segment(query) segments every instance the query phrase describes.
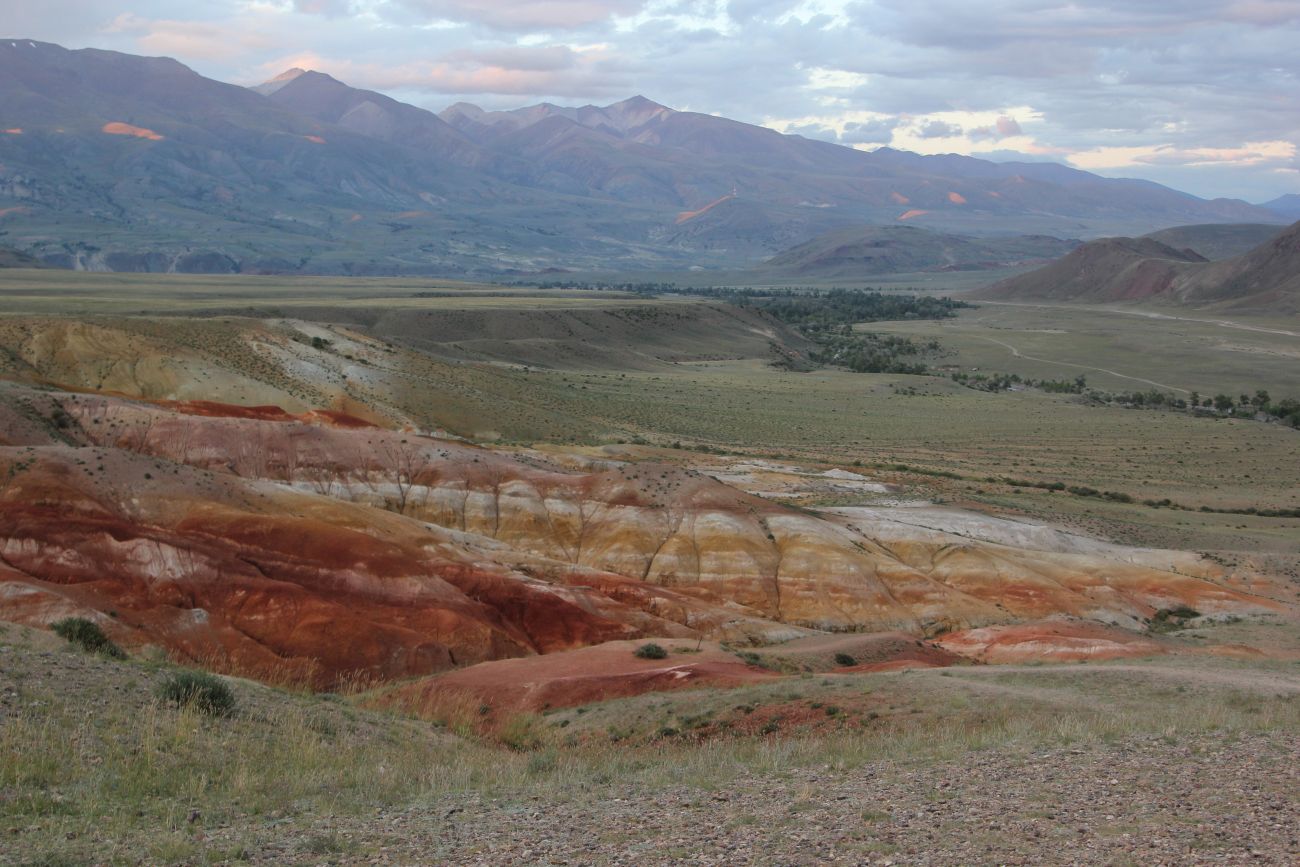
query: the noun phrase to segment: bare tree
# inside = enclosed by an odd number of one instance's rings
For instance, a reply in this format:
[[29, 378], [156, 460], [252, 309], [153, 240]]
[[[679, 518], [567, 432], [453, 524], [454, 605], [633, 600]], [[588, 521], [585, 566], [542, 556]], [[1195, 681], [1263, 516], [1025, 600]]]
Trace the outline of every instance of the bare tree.
[[308, 467], [302, 472], [314, 492], [320, 495], [330, 497], [335, 496], [335, 490], [342, 487], [342, 475], [336, 466], [317, 465]]
[[233, 450], [232, 468], [236, 474], [246, 478], [266, 478], [268, 474], [268, 445], [266, 432], [260, 423], [250, 423], [240, 432]]
[[675, 537], [679, 531], [687, 513], [687, 509], [682, 506], [669, 503], [664, 503], [659, 510], [660, 524], [663, 529], [658, 541], [652, 551], [647, 556], [641, 577], [642, 582], [648, 581], [655, 561], [667, 543]]
[[768, 538], [772, 543], [775, 553], [775, 558], [771, 573], [771, 581], [774, 615], [774, 620], [782, 622], [782, 600], [781, 595], [780, 572], [784, 558], [784, 551], [782, 543], [774, 534], [767, 518], [760, 518], [759, 521]]
[[600, 500], [584, 498], [578, 501], [578, 526], [574, 543], [572, 561], [575, 565], [580, 565], [585, 544], [589, 541], [591, 535], [603, 524], [609, 508], [609, 504]]
[[698, 525], [701, 514], [697, 511], [693, 511], [690, 517], [689, 531], [686, 535], [687, 544], [693, 558], [695, 566], [695, 580], [698, 585], [702, 580], [702, 548], [699, 541], [698, 532]]
[[487, 483], [492, 495], [493, 509], [493, 517], [492, 534], [493, 538], [497, 538], [500, 530], [501, 516], [501, 490], [508, 478], [507, 474], [500, 465], [492, 465], [487, 471]]
[[291, 430], [286, 430], [278, 448], [273, 450], [274, 457], [273, 464], [278, 473], [278, 477], [284, 481], [290, 483], [294, 481], [300, 467], [300, 455], [297, 441]]
[[405, 514], [407, 510], [413, 488], [417, 485], [419, 478], [429, 469], [429, 459], [424, 449], [419, 444], [403, 439], [397, 443], [385, 443], [380, 453], [388, 476], [395, 486], [396, 494], [395, 502], [396, 510], [399, 514]]
[[146, 415], [132, 423], [119, 437], [115, 444], [116, 448], [134, 452], [138, 454], [147, 451], [150, 435], [155, 423], [153, 415]]

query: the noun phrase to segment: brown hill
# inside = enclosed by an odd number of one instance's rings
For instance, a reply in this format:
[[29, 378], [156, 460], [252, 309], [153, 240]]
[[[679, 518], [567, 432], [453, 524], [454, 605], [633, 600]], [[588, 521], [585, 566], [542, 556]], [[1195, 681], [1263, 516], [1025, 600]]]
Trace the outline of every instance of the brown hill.
[[1300, 309], [1300, 222], [1243, 255], [1211, 263], [1192, 250], [1177, 250], [1150, 238], [1110, 238], [1088, 243], [1045, 268], [998, 282], [979, 291], [975, 298], [1099, 302], [1150, 300], [1195, 305], [1217, 305], [1268, 312], [1289, 313]]
[[36, 268], [45, 267], [43, 263], [34, 257], [22, 252], [8, 248], [0, 247], [0, 268]]
[[1179, 250], [1191, 250], [1212, 261], [1230, 258], [1246, 253], [1283, 232], [1286, 227], [1273, 224], [1251, 223], [1233, 224], [1210, 224], [1178, 226], [1153, 232], [1143, 236]]
[[1049, 261], [1075, 248], [1080, 242], [1039, 235], [998, 238], [979, 238], [947, 234], [907, 226], [861, 226], [828, 233], [780, 253], [755, 269], [768, 277], [835, 279], [850, 280], [868, 275], [937, 270], [978, 270]]

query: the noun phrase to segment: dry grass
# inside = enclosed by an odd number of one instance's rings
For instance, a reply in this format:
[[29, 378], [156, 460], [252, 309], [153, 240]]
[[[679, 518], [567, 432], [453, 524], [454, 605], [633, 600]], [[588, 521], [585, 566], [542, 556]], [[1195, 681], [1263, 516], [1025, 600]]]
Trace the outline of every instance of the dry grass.
[[[167, 669], [138, 662], [119, 663], [62, 651], [40, 651], [9, 644], [0, 678], [0, 827], [31, 863], [237, 860], [240, 850], [294, 835], [297, 826], [334, 816], [343, 826], [385, 806], [432, 805], [470, 791], [505, 797], [595, 798], [610, 785], [647, 790], [678, 783], [712, 790], [743, 774], [774, 775], [810, 765], [838, 771], [874, 761], [921, 763], [960, 757], [974, 750], [1119, 739], [1142, 733], [1174, 738], [1193, 732], [1300, 731], [1298, 692], [1277, 689], [1278, 678], [1295, 678], [1286, 668], [1206, 663], [1241, 686], [1189, 679], [1182, 668], [1151, 665], [1140, 674], [1082, 666], [795, 678], [745, 689], [646, 696], [536, 717], [528, 714], [481, 728], [473, 699], [433, 709], [456, 730], [359, 706], [337, 696], [294, 694], [245, 682], [233, 682], [239, 708], [232, 717], [214, 718], [157, 704], [150, 687]], [[770, 734], [738, 735], [737, 729], [713, 725], [677, 737], [660, 736], [662, 720], [707, 713], [715, 723], [750, 706], [820, 707], [810, 718], [833, 721], [833, 728], [787, 725]], [[203, 843], [203, 828], [239, 828], [233, 847], [211, 852]], [[332, 851], [342, 841], [297, 841]], [[879, 709], [879, 717], [867, 724], [867, 708]]]

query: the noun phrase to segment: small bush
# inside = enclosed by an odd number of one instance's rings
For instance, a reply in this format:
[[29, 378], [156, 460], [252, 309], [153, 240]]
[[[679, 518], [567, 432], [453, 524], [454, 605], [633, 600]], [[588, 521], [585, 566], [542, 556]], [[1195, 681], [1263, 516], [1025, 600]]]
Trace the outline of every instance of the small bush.
[[837, 653], [834, 657], [834, 661], [837, 666], [852, 666], [856, 664], [856, 661], [854, 657], [845, 653]]
[[[735, 651], [735, 655], [739, 658], [746, 664], [750, 666], [771, 670], [775, 670], [776, 666], [773, 662], [753, 651]], [[806, 673], [800, 676], [807, 677], [812, 676]]]
[[1185, 628], [1189, 619], [1200, 616], [1199, 612], [1185, 605], [1181, 605], [1168, 609], [1158, 609], [1149, 622], [1149, 629], [1154, 632], [1173, 632]]
[[634, 655], [639, 658], [646, 659], [663, 659], [668, 656], [668, 652], [660, 645], [653, 643], [647, 643], [639, 647], [634, 651]]
[[516, 713], [507, 718], [497, 732], [497, 738], [503, 745], [516, 752], [528, 752], [539, 749], [543, 744], [543, 723], [540, 717], [531, 713]]
[[67, 618], [51, 624], [52, 630], [62, 638], [86, 652], [99, 653], [118, 659], [125, 658], [125, 653], [105, 635], [101, 628], [92, 621], [82, 618]]
[[223, 681], [213, 675], [203, 672], [184, 671], [172, 675], [158, 687], [157, 694], [163, 700], [179, 707], [191, 706], [204, 713], [216, 716], [226, 716], [233, 712], [235, 705], [234, 695]]

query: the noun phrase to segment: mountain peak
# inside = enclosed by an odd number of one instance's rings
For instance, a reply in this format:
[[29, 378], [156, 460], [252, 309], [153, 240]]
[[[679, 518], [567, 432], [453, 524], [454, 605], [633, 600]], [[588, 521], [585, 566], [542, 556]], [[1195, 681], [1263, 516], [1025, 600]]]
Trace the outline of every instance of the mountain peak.
[[308, 73], [310, 71], [297, 67], [293, 67], [267, 81], [249, 88], [261, 94], [268, 96], [300, 77]]
[[624, 100], [612, 104], [606, 107], [608, 109], [614, 109], [619, 108], [641, 110], [647, 109], [652, 110], [672, 110], [639, 94]]

